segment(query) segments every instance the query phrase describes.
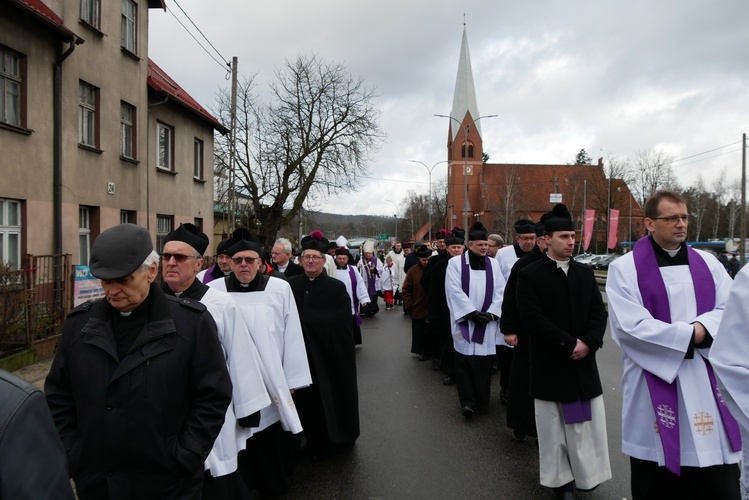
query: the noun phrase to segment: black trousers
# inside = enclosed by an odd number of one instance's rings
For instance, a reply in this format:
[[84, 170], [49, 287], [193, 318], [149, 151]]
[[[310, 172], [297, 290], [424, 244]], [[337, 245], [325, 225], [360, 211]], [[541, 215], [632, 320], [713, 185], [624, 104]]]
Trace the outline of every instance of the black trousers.
[[451, 324], [449, 318], [446, 320], [430, 320], [429, 324], [430, 329], [437, 338], [439, 342], [439, 355], [442, 365], [442, 369], [445, 375], [452, 376], [455, 374], [454, 361], [454, 353], [455, 353], [452, 336]]
[[411, 353], [418, 354], [427, 354], [431, 355], [430, 346], [431, 348], [429, 327], [426, 319], [418, 319], [412, 318], [412, 336]]
[[492, 356], [466, 356], [456, 351], [454, 355], [456, 384], [461, 407], [469, 406], [475, 409], [487, 409], [489, 405], [491, 377]]
[[291, 475], [293, 463], [291, 434], [283, 430], [280, 422], [276, 422], [262, 431], [255, 433], [247, 442], [247, 448], [238, 454], [238, 471], [247, 486], [251, 491], [256, 489], [267, 495], [277, 496], [286, 494], [288, 490], [287, 477]]
[[659, 466], [656, 462], [641, 460], [630, 456], [631, 470], [631, 487], [633, 500], [701, 500], [705, 499], [716, 500], [740, 500], [740, 470], [738, 464], [712, 466], [703, 468], [681, 466], [681, 476], [677, 476], [664, 467]]
[[497, 352], [500, 376], [500, 392], [506, 396], [509, 395], [511, 379], [512, 364], [515, 352], [515, 349], [504, 345], [499, 345], [497, 348]]

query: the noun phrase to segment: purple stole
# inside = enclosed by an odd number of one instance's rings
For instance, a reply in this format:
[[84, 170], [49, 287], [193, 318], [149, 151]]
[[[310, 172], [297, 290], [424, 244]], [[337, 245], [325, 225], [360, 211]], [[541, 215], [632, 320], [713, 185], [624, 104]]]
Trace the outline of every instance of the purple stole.
[[[493, 275], [489, 257], [485, 255], [486, 280], [486, 284], [484, 301], [480, 312], [486, 312], [491, 304], [494, 288]], [[469, 335], [468, 321], [458, 322], [463, 338], [467, 341], [482, 344], [485, 338], [486, 324], [481, 325], [475, 324], [472, 340]], [[470, 297], [469, 292], [470, 277], [469, 256], [466, 254], [460, 256], [461, 262], [461, 284], [463, 292]]]
[[[649, 372], [644, 371], [663, 447], [666, 468], [680, 477], [680, 449], [678, 399], [676, 379], [670, 384]], [[652, 244], [649, 236], [639, 240], [635, 245], [633, 252], [639, 288], [644, 306], [654, 318], [667, 323], [671, 323], [670, 308], [666, 289]], [[715, 308], [715, 284], [707, 264], [695, 250], [687, 245], [689, 267], [694, 287], [698, 316]], [[733, 451], [741, 451], [741, 439], [738, 424], [730, 413], [719, 393], [717, 382], [710, 363], [704, 358], [706, 368], [716, 402]]]
[[377, 293], [376, 286], [376, 275], [374, 274], [376, 270], [377, 258], [373, 256], [369, 261], [369, 264], [373, 264], [371, 270], [366, 260], [363, 260], [363, 266], [367, 273], [367, 287], [370, 298], [375, 297]]
[[357, 327], [361, 326], [362, 321], [361, 317], [359, 313], [359, 303], [358, 296], [356, 292], [356, 274], [358, 274], [352, 266], [348, 265], [349, 277], [350, 277], [352, 292], [352, 297], [354, 305], [355, 315], [355, 319]]
[[203, 284], [207, 284], [215, 279], [212, 274], [213, 271], [217, 265], [218, 264], [213, 264], [213, 265], [206, 269], [206, 271], [203, 277]]

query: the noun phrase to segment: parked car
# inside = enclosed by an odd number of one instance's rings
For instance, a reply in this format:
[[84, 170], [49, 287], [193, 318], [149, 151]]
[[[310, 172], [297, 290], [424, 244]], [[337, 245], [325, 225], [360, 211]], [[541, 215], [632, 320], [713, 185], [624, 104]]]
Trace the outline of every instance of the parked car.
[[606, 254], [600, 259], [596, 261], [593, 265], [594, 269], [600, 270], [607, 269], [612, 262], [622, 256], [619, 254]]
[[594, 267], [596, 262], [597, 262], [606, 256], [606, 254], [594, 255], [596, 254], [591, 254], [587, 255], [580, 255], [574, 258], [578, 263], [585, 264]]

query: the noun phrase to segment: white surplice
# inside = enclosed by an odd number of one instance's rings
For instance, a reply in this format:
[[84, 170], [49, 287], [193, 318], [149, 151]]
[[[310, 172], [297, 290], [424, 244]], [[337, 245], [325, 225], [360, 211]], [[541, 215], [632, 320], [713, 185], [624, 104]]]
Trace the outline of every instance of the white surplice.
[[709, 358], [719, 380], [724, 398], [732, 414], [741, 427], [743, 450], [743, 466], [742, 481], [745, 486], [749, 486], [749, 345], [749, 266], [745, 266], [736, 276], [725, 308], [718, 335], [711, 349]]
[[[356, 268], [350, 265], [348, 265], [346, 269], [337, 269], [336, 276], [345, 286], [351, 302], [352, 314], [356, 314], [357, 312], [354, 306], [354, 293], [353, 289], [355, 288], [355, 296], [357, 297], [359, 304], [368, 303], [371, 301], [363, 279]], [[353, 270], [353, 276], [356, 281], [355, 286], [352, 287], [350, 270]]]
[[[255, 432], [266, 428], [280, 420], [284, 429], [295, 434], [301, 432], [302, 428], [290, 390], [309, 386], [312, 382], [299, 316], [291, 289], [285, 280], [270, 276], [265, 290], [254, 292], [235, 292], [229, 293], [237, 304], [255, 342], [265, 370], [263, 374], [267, 389], [272, 398], [272, 403], [261, 411], [261, 420], [259, 428], [253, 428]], [[226, 292], [225, 279], [211, 281], [207, 286]]]
[[688, 265], [659, 268], [667, 291], [672, 323], [656, 320], [643, 305], [633, 256], [631, 252], [613, 262], [608, 271], [606, 291], [612, 336], [623, 352], [622, 392], [623, 396], [622, 434], [623, 438], [622, 452], [633, 457], [665, 465], [663, 449], [657, 430], [656, 420], [643, 369], [670, 383], [678, 378], [679, 428], [682, 466], [706, 467], [715, 465], [737, 463], [741, 455], [732, 451], [726, 435], [708, 377], [704, 360], [709, 354], [710, 348], [694, 349], [694, 359], [684, 359], [691, 341], [694, 322], [700, 322], [714, 338], [719, 339], [719, 328], [724, 307], [731, 285], [731, 279], [715, 257], [705, 252], [697, 251], [709, 267], [716, 289], [715, 308], [701, 315], [697, 314], [693, 280]]
[[257, 350], [239, 310], [229, 294], [210, 288], [199, 301], [205, 305], [216, 323], [218, 335], [223, 348], [233, 388], [231, 404], [228, 406], [224, 424], [205, 463], [205, 469], [209, 470], [213, 477], [227, 475], [237, 470], [237, 456], [240, 451], [245, 449], [247, 440], [252, 434], [251, 429], [238, 426], [237, 419], [246, 417], [269, 405], [271, 401], [263, 381], [262, 366]]
[[[468, 252], [451, 258], [448, 262], [445, 281], [445, 292], [450, 313], [452, 337], [455, 350], [464, 355], [490, 356], [496, 354], [496, 338], [499, 333], [498, 321], [489, 322], [486, 326], [484, 341], [480, 344], [466, 341], [462, 336], [459, 322], [464, 322], [463, 317], [474, 311], [481, 311], [484, 301], [486, 289], [486, 273], [491, 272], [494, 283], [490, 305], [486, 312], [491, 313], [498, 317], [501, 315], [501, 305], [505, 285], [505, 281], [500, 271], [498, 261], [492, 258], [486, 259], [490, 267], [485, 270], [474, 270], [469, 268], [470, 278], [468, 296], [463, 292], [461, 276], [462, 270], [461, 259], [469, 259]], [[472, 338], [475, 324], [468, 320], [469, 337]]]
[[[495, 258], [499, 263], [500, 271], [506, 282], [509, 278], [512, 268], [519, 259], [516, 252], [514, 245], [510, 245], [502, 248], [497, 251]], [[500, 332], [497, 336], [496, 344], [511, 348], [515, 347], [507, 344], [504, 339], [504, 335]]]

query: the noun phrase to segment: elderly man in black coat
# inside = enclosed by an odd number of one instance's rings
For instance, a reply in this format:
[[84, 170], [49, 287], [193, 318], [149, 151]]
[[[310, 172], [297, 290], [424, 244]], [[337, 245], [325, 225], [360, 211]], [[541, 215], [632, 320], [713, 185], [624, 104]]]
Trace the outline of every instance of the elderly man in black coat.
[[360, 433], [359, 420], [358, 393], [351, 301], [344, 284], [336, 278], [327, 275], [324, 268], [328, 242], [318, 230], [301, 240], [302, 252], [300, 259], [305, 273], [289, 279], [299, 313], [312, 377], [312, 385], [295, 391], [294, 397], [307, 441], [307, 450], [313, 461], [319, 460], [325, 452], [329, 443], [343, 448], [353, 446]]
[[589, 490], [611, 478], [602, 390], [594, 353], [602, 347], [607, 315], [592, 269], [571, 259], [575, 241], [574, 226], [567, 208], [560, 203], [545, 218], [545, 237], [547, 244], [547, 254], [518, 272], [517, 303], [523, 330], [529, 332], [530, 364], [530, 393], [534, 397], [540, 461], [540, 483], [553, 489], [560, 498], [574, 498], [574, 488]]
[[69, 472], [75, 483], [79, 499], [200, 499], [205, 461], [222, 426], [232, 393], [232, 387], [214, 321], [203, 304], [189, 299], [166, 296], [154, 283], [157, 273], [159, 256], [154, 252], [149, 232], [144, 228], [130, 224], [122, 224], [102, 232], [94, 242], [91, 253], [91, 273], [101, 281], [106, 298], [84, 304], [72, 310], [65, 321], [61, 342], [45, 385], [47, 401], [68, 457]]

